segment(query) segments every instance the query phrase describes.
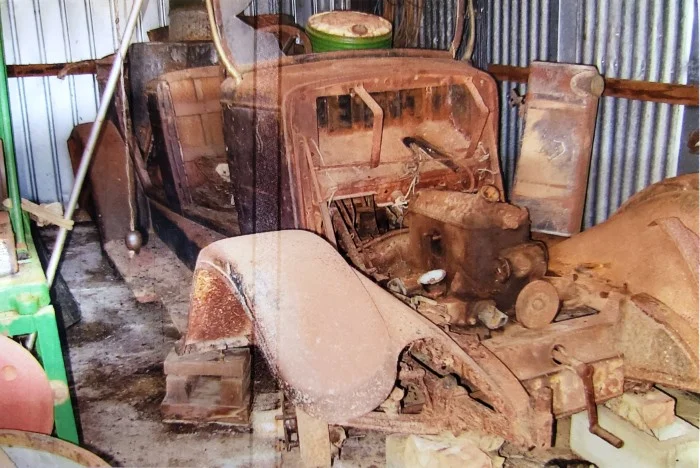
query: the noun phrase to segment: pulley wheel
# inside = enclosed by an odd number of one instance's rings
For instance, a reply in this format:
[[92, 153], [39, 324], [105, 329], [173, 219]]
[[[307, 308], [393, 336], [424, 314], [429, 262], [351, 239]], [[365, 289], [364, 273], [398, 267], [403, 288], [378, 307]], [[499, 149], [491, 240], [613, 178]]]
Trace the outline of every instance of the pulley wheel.
[[0, 429], [13, 429], [48, 434], [52, 432], [54, 420], [54, 403], [53, 392], [43, 368], [29, 351], [13, 340], [0, 335]]

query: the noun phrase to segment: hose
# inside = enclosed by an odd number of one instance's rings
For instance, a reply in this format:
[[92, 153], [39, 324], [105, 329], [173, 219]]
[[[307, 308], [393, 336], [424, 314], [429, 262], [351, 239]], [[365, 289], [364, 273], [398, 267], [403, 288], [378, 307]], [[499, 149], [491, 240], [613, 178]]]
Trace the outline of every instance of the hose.
[[231, 61], [230, 61], [223, 48], [220, 34], [216, 20], [212, 0], [206, 0], [206, 4], [210, 26], [212, 38], [215, 48], [221, 62], [230, 76], [232, 76], [237, 86], [242, 80], [242, 76]]
[[465, 49], [463, 56], [462, 55], [461, 60], [469, 60], [470, 62], [474, 51], [475, 43], [476, 24], [475, 11], [473, 0], [468, 0], [468, 13], [470, 22], [469, 29], [469, 37]]

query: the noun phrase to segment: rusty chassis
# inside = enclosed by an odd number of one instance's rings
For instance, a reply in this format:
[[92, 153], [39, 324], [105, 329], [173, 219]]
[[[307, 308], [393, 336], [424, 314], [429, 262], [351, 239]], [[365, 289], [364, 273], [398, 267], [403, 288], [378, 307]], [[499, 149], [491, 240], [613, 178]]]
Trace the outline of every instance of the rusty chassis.
[[[659, 184], [634, 197], [608, 222], [549, 247], [530, 236], [532, 211], [506, 202], [497, 151], [497, 87], [491, 76], [441, 51], [388, 50], [297, 55], [242, 69], [242, 80], [222, 79], [219, 66], [197, 69], [197, 79], [219, 78], [224, 143], [240, 235], [204, 246], [196, 261], [188, 327], [177, 354], [180, 358], [255, 346], [260, 348], [289, 400], [305, 421], [411, 433], [484, 430], [527, 448], [551, 446], [554, 419], [588, 410], [592, 431], [618, 447], [622, 442], [596, 425], [595, 406], [635, 385], [659, 383], [698, 392], [697, 253], [697, 179], [679, 178]], [[530, 152], [556, 165], [566, 152], [565, 165], [551, 169], [552, 180], [528, 179], [532, 166], [518, 168], [521, 197], [550, 213], [564, 205], [566, 212], [544, 231], [574, 233], [579, 227], [597, 100], [600, 93], [595, 67], [541, 64], [542, 74], [531, 73], [542, 80], [537, 89], [539, 102], [533, 131], [523, 138]], [[180, 189], [187, 181], [186, 158], [169, 156], [162, 164], [170, 207], [182, 202]], [[170, 119], [178, 106], [163, 86], [196, 76], [188, 69], [163, 75], [155, 95], [159, 120]], [[570, 110], [572, 131], [545, 109]], [[638, 255], [647, 249], [662, 258], [654, 265]], [[170, 135], [170, 148], [175, 148], [177, 135]], [[551, 186], [563, 189], [550, 198]], [[552, 144], [552, 133], [562, 137]]]

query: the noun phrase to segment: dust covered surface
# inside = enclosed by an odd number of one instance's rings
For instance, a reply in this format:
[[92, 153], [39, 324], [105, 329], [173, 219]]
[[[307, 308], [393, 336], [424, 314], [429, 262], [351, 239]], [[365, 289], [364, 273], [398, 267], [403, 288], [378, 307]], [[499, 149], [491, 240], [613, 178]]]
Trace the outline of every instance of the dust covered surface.
[[[82, 445], [115, 466], [233, 466], [244, 467], [301, 466], [297, 449], [287, 453], [276, 452], [274, 439], [257, 436], [249, 431], [212, 425], [202, 426], [183, 424], [167, 425], [161, 422], [159, 406], [164, 394], [165, 380], [162, 369], [163, 360], [179, 336], [165, 308], [158, 303], [139, 304], [133, 294], [102, 255], [96, 229], [91, 225], [77, 225], [70, 237], [61, 267], [61, 271], [81, 310], [82, 320], [67, 331], [69, 379], [77, 401], [77, 411], [82, 432]], [[339, 466], [356, 467], [384, 466], [384, 435], [370, 433], [348, 441]], [[256, 392], [275, 392], [276, 387], [259, 355], [254, 353], [253, 376]], [[52, 247], [55, 230], [47, 229], [41, 233]], [[183, 284], [182, 289], [189, 290], [189, 284]]]

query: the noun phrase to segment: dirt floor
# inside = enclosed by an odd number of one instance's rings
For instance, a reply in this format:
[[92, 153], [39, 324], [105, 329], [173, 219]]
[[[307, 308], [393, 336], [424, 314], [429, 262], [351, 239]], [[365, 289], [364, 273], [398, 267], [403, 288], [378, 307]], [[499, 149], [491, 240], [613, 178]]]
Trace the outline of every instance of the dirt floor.
[[[163, 360], [179, 336], [165, 308], [159, 303], [141, 304], [136, 301], [131, 291], [102, 254], [97, 232], [93, 225], [80, 225], [72, 232], [61, 266], [61, 272], [81, 310], [82, 320], [67, 331], [70, 376], [77, 401], [77, 410], [83, 445], [112, 464], [123, 466], [300, 466], [298, 450], [282, 453], [277, 450], [274, 434], [242, 432], [234, 429], [163, 424], [158, 408], [164, 394]], [[384, 466], [384, 438], [381, 434], [367, 433], [347, 439], [341, 458], [334, 466], [347, 467]], [[260, 394], [254, 403], [257, 407], [268, 405], [276, 394]], [[51, 245], [55, 231], [47, 230], [42, 233], [47, 245]]]

